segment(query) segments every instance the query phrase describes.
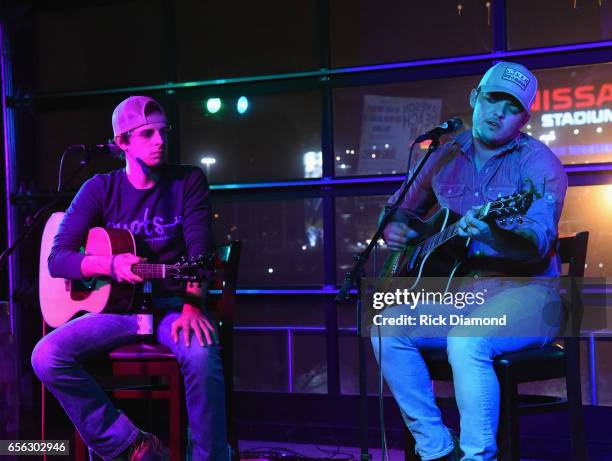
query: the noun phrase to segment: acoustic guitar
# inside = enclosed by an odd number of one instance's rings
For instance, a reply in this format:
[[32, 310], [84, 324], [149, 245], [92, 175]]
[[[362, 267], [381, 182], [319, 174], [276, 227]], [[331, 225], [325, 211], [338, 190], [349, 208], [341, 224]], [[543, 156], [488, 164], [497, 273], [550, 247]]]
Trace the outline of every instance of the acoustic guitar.
[[[42, 314], [46, 323], [52, 327], [57, 327], [65, 323], [80, 312], [105, 313], [128, 313], [134, 306], [138, 291], [138, 285], [114, 282], [110, 277], [97, 277], [88, 282], [52, 277], [48, 269], [48, 258], [60, 224], [64, 216], [64, 212], [56, 212], [49, 217], [44, 228], [41, 244], [39, 272], [39, 295]], [[190, 260], [182, 258], [175, 264], [154, 264], [144, 263], [133, 265], [132, 272], [144, 279], [172, 279], [193, 282], [199, 282], [210, 261], [201, 256]], [[119, 229], [107, 229], [100, 227], [89, 229], [85, 245], [85, 253], [89, 255], [109, 255], [125, 253], [136, 254], [136, 246], [133, 234], [129, 230]]]
[[[386, 259], [379, 277], [395, 277], [402, 276], [414, 279], [413, 285], [409, 289], [414, 291], [423, 277], [448, 277], [447, 289], [465, 258], [470, 239], [458, 238], [458, 221], [462, 217], [447, 208], [442, 208], [425, 221], [416, 217], [409, 218], [408, 226], [417, 232], [419, 236], [416, 240], [411, 242], [401, 251], [393, 251]], [[512, 194], [487, 203], [477, 210], [477, 218], [492, 225], [498, 224], [502, 225], [514, 222], [522, 223], [522, 218], [528, 210], [533, 202], [534, 197], [540, 196], [535, 190], [530, 180], [530, 186], [528, 190]]]

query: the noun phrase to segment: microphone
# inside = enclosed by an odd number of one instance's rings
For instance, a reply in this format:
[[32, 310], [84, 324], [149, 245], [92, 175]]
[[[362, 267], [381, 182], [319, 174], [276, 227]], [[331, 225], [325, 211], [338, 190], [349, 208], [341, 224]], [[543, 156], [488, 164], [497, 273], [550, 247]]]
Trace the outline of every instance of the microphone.
[[73, 145], [69, 146], [67, 150], [72, 152], [79, 151], [86, 152], [90, 154], [99, 154], [116, 158], [123, 158], [123, 151], [117, 145], [113, 143], [108, 144], [86, 145]]
[[460, 129], [463, 125], [461, 118], [453, 117], [443, 122], [436, 127], [417, 137], [414, 143], [420, 143], [426, 140], [437, 139], [444, 134], [450, 133]]

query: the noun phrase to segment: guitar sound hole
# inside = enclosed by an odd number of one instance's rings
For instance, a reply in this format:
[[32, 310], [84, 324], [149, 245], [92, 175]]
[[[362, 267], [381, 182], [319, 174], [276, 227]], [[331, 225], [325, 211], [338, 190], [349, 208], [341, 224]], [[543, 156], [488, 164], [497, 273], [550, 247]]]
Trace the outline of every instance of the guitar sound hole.
[[80, 280], [70, 280], [70, 295], [71, 299], [76, 301], [86, 299], [95, 288], [96, 286], [95, 279], [91, 284], [87, 284]]

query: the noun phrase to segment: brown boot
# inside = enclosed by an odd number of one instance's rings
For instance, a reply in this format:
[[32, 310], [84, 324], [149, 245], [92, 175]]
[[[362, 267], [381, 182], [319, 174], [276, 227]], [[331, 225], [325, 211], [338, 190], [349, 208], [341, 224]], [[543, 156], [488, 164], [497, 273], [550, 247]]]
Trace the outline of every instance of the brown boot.
[[128, 461], [163, 461], [164, 459], [163, 446], [160, 440], [155, 435], [145, 432], [141, 432], [136, 440], [132, 445], [128, 451]]
[[450, 430], [450, 434], [452, 438], [453, 443], [453, 447], [452, 451], [443, 456], [431, 461], [460, 461], [463, 455], [463, 453], [460, 448], [459, 440], [454, 431]]
[[459, 440], [456, 434], [451, 430], [450, 432], [453, 442], [453, 450], [445, 456], [441, 458], [441, 461], [460, 461], [463, 455], [463, 453], [460, 448]]

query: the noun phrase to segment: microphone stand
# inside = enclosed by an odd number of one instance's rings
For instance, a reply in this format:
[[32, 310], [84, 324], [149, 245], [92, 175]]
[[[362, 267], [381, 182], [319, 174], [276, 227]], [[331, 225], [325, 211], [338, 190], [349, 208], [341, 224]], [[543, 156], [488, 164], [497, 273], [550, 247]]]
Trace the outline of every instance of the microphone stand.
[[[47, 204], [38, 209], [34, 215], [27, 217], [23, 226], [22, 231], [17, 239], [10, 246], [0, 253], [0, 272], [1, 272], [12, 253], [23, 243], [47, 216], [47, 212], [55, 207], [62, 199], [60, 194], [62, 191], [62, 174], [63, 162], [66, 154], [74, 151], [81, 150], [85, 152], [86, 156], [80, 160], [79, 165], [73, 172], [66, 184], [71, 184], [74, 180], [89, 163], [91, 157], [92, 151], [84, 146], [70, 146], [62, 153], [58, 175], [58, 185], [55, 197]], [[45, 438], [44, 424], [45, 414], [45, 389], [44, 384], [41, 384], [41, 415], [42, 429], [41, 436], [44, 441]], [[10, 334], [12, 340], [15, 333], [12, 323], [12, 318], [13, 314], [11, 309], [11, 330]], [[43, 334], [44, 336], [46, 326], [43, 320]]]
[[389, 224], [405, 198], [406, 194], [434, 150], [438, 148], [440, 143], [439, 136], [433, 138], [428, 150], [411, 175], [408, 169], [407, 174], [407, 179], [403, 188], [397, 199], [393, 204], [386, 206], [384, 214], [380, 220], [377, 228], [366, 249], [354, 255], [355, 263], [352, 269], [346, 275], [343, 284], [334, 301], [348, 300], [351, 288], [356, 287], [357, 291], [356, 311], [359, 367], [360, 422], [360, 461], [368, 461], [372, 458], [368, 448], [368, 417], [366, 353], [366, 339], [362, 333], [362, 279], [365, 275], [364, 267], [372, 251], [383, 234], [385, 228]]
[[[10, 256], [30, 235], [47, 216], [47, 212], [55, 207], [62, 199], [60, 193], [62, 192], [61, 171], [65, 155], [76, 150], [74, 146], [70, 146], [63, 152], [60, 163], [60, 178], [58, 182], [58, 188], [55, 196], [51, 202], [38, 209], [33, 215], [26, 218], [21, 232], [16, 240], [0, 254], [0, 271], [3, 269]], [[89, 163], [91, 155], [91, 150], [83, 149], [87, 155], [79, 162], [79, 166], [72, 174], [66, 183], [70, 184]], [[85, 146], [75, 146], [79, 148]]]

